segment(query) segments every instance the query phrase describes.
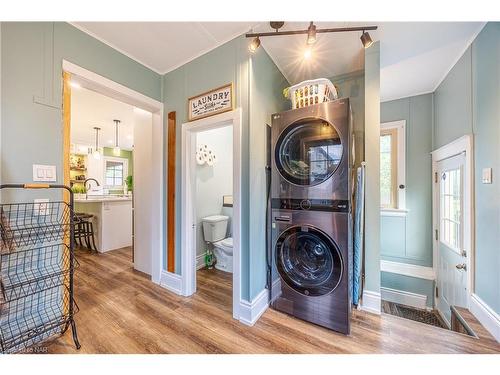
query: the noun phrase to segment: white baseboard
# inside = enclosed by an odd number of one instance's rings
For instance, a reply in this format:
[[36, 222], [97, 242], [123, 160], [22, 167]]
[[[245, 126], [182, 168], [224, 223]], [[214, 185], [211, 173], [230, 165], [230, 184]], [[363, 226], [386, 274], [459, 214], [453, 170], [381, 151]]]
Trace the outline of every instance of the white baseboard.
[[269, 303], [269, 290], [264, 288], [251, 302], [243, 300], [240, 301], [239, 315], [239, 321], [246, 325], [253, 326], [256, 322], [265, 311], [268, 307]]
[[205, 267], [205, 257], [206, 253], [202, 253], [204, 254], [198, 255], [196, 257], [196, 270], [198, 270]]
[[377, 292], [365, 290], [363, 293], [360, 309], [364, 311], [379, 315], [381, 314], [381, 294]]
[[405, 263], [382, 260], [380, 262], [380, 268], [381, 272], [385, 272], [397, 274], [429, 280], [435, 280], [435, 273], [433, 267], [428, 267], [410, 264]]
[[179, 295], [182, 295], [182, 279], [181, 275], [165, 271], [162, 271], [160, 281], [160, 286], [161, 286]]
[[389, 288], [381, 287], [381, 296], [382, 300], [396, 303], [414, 307], [422, 309], [427, 309], [427, 296], [400, 290], [393, 289]]
[[500, 316], [494, 311], [479, 297], [475, 294], [472, 294], [470, 300], [470, 311], [498, 342], [500, 342]]

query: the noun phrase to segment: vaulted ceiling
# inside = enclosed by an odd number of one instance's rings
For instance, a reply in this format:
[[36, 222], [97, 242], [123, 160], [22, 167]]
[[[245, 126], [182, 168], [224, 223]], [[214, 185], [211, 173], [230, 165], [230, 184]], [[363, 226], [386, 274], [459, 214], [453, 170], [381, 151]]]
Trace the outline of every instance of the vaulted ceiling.
[[[452, 67], [484, 25], [482, 22], [375, 22], [379, 29], [370, 33], [374, 41], [380, 40], [381, 56], [381, 101], [389, 100], [433, 91]], [[258, 32], [271, 30], [267, 22], [78, 22], [72, 24], [161, 74], [168, 72], [236, 37], [250, 30]], [[359, 39], [361, 32], [319, 34], [310, 59], [304, 61], [305, 35], [261, 38], [262, 45], [291, 84], [299, 82], [305, 79], [336, 76], [361, 70], [364, 66], [363, 49]], [[364, 25], [358, 22], [317, 22], [317, 28], [343, 27]], [[306, 29], [310, 22], [286, 22], [282, 30]]]

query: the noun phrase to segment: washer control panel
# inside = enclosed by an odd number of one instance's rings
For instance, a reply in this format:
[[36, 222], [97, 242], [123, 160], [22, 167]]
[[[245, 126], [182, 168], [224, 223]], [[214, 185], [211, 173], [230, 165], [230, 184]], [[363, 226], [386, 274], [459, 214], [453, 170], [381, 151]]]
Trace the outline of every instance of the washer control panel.
[[338, 212], [349, 212], [349, 201], [345, 200], [312, 199], [293, 199], [275, 198], [271, 200], [271, 207], [274, 209], [301, 210], [304, 211], [315, 211]]

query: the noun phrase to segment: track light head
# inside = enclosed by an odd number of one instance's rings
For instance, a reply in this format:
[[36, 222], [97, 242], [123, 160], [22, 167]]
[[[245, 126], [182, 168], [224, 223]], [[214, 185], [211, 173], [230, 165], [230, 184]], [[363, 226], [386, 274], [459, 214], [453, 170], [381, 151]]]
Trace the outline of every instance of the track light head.
[[361, 42], [362, 42], [363, 46], [365, 49], [370, 47], [373, 43], [373, 42], [368, 32], [363, 30], [363, 32], [360, 38]]
[[316, 41], [316, 27], [311, 20], [307, 33], [307, 45], [311, 45], [315, 43]]
[[258, 49], [260, 45], [260, 41], [259, 37], [257, 37], [253, 39], [248, 48], [251, 53], [255, 53], [257, 49]]

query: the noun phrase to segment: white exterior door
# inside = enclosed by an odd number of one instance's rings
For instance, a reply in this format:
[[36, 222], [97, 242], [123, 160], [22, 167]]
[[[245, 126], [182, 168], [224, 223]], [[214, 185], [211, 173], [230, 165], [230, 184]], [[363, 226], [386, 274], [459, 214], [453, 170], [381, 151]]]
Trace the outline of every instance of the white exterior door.
[[450, 323], [451, 315], [450, 306], [468, 307], [467, 297], [468, 293], [468, 265], [467, 254], [464, 244], [464, 212], [465, 154], [460, 154], [437, 163], [435, 183], [437, 184], [435, 192], [437, 201], [435, 207], [437, 211], [437, 273], [437, 290], [436, 297], [437, 307], [443, 317]]

